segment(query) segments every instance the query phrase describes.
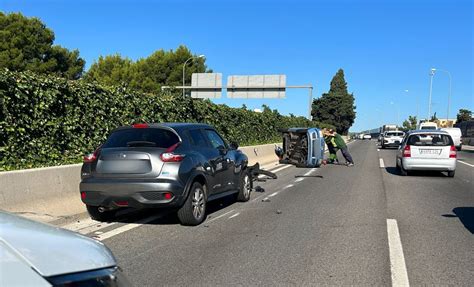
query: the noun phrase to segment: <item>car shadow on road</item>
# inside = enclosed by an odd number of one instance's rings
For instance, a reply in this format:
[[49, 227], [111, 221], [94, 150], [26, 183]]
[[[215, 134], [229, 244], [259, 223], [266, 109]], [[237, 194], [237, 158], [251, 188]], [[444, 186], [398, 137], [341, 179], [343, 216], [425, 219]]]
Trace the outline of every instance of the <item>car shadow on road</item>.
[[[135, 210], [131, 209], [127, 209], [120, 212], [111, 222], [118, 223], [138, 223], [142, 220], [152, 216], [158, 216], [158, 218], [151, 221], [142, 224], [155, 225], [179, 225], [180, 223], [176, 214], [176, 210], [145, 209]], [[208, 202], [207, 209], [207, 217], [211, 217], [212, 214], [228, 207], [236, 203], [235, 195], [231, 195], [215, 200]]]
[[454, 214], [444, 214], [441, 216], [445, 217], [450, 218], [455, 218], [457, 217], [468, 231], [472, 234], [474, 234], [474, 207], [457, 207], [452, 210]]
[[[447, 177], [447, 175], [446, 174], [439, 171], [410, 171], [410, 176], [430, 177]], [[398, 176], [401, 176], [400, 172], [395, 168], [397, 167], [385, 167], [386, 171], [390, 174]]]

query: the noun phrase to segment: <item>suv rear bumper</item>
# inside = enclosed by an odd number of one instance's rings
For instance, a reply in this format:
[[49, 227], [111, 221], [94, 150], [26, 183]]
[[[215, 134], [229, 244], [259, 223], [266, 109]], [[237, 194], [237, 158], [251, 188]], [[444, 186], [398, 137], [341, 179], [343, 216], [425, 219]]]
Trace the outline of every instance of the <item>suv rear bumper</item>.
[[[185, 186], [175, 182], [165, 181], [167, 182], [138, 182], [98, 179], [89, 178], [81, 180], [80, 187], [80, 192], [85, 194], [81, 198], [85, 204], [93, 206], [101, 206], [109, 208], [127, 207], [140, 208], [167, 208], [180, 207], [184, 203], [185, 197]], [[167, 199], [163, 198], [165, 193], [172, 193], [172, 199]], [[123, 205], [125, 201], [128, 205]]]

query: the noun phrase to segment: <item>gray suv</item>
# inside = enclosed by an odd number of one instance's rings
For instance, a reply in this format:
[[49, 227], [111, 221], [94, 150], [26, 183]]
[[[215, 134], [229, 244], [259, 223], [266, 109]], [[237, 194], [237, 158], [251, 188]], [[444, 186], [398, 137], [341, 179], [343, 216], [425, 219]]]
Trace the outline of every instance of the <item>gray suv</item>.
[[237, 144], [228, 145], [212, 126], [204, 124], [178, 123], [163, 123], [161, 124], [138, 124], [118, 128], [112, 132], [104, 144], [93, 153], [85, 156], [81, 172], [80, 194], [92, 219], [107, 221], [113, 218], [117, 209], [124, 207], [141, 208], [160, 208], [175, 209], [182, 225], [198, 225], [206, 218], [206, 202], [232, 194], [240, 201], [248, 201], [252, 187], [250, 175], [247, 168], [248, 158], [238, 148]]

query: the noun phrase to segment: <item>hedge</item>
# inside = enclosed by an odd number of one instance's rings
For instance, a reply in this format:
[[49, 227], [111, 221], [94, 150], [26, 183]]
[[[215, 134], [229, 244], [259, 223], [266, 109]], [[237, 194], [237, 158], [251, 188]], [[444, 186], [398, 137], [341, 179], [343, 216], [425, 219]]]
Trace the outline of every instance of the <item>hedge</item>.
[[328, 125], [312, 122], [302, 117], [284, 116], [266, 107], [262, 113], [250, 111], [244, 108], [231, 108], [225, 105], [217, 105], [207, 100], [184, 98], [170, 92], [157, 95], [144, 94], [122, 87], [110, 87], [97, 84], [91, 84], [80, 80], [72, 81], [53, 76], [42, 76], [29, 72], [14, 72], [3, 70], [0, 74], [0, 170], [9, 170], [57, 165], [81, 162], [82, 156], [92, 151], [106, 140], [109, 133], [117, 127], [140, 122], [201, 122], [213, 125], [228, 141], [235, 141], [243, 145], [261, 144], [281, 141], [280, 128], [317, 126], [328, 127]]

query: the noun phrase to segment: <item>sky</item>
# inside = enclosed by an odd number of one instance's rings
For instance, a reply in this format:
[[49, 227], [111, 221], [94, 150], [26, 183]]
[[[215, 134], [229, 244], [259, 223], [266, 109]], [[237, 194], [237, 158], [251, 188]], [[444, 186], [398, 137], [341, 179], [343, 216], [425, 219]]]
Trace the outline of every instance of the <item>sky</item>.
[[[344, 70], [349, 92], [354, 93], [357, 117], [350, 131], [360, 131], [375, 128], [385, 124], [401, 123], [410, 115], [428, 116], [430, 78], [429, 73], [431, 68], [441, 69], [433, 76], [432, 109], [440, 119], [447, 116], [449, 81], [447, 70], [452, 75], [452, 93], [449, 117], [453, 119], [460, 108], [474, 109], [473, 80], [473, 0], [387, 0], [266, 1], [262, 0], [202, 1], [132, 1], [118, 0], [112, 1], [24, 0], [0, 0], [0, 10], [7, 13], [20, 12], [27, 16], [40, 18], [56, 35], [55, 43], [70, 49], [78, 49], [88, 68], [101, 55], [119, 54], [134, 60], [148, 56], [158, 49], [175, 49], [182, 44], [188, 46], [194, 54], [206, 54], [206, 63], [212, 70], [223, 74], [224, 81], [230, 75], [286, 74], [288, 85], [314, 85], [313, 97], [317, 98], [328, 91], [330, 81], [340, 67]], [[228, 99], [224, 97], [213, 101], [240, 108], [244, 103], [252, 109], [267, 105], [283, 114], [307, 115], [308, 103], [308, 91], [287, 89], [286, 99]]]

